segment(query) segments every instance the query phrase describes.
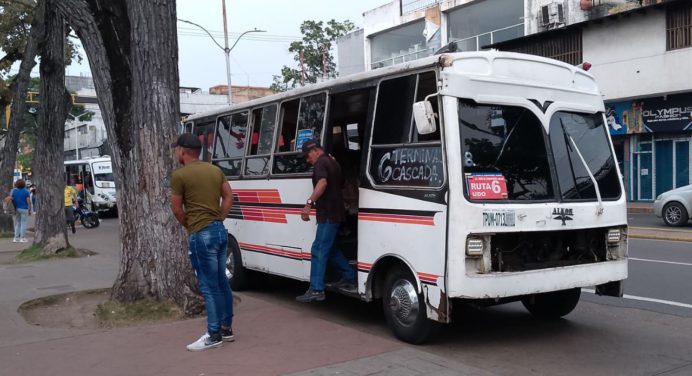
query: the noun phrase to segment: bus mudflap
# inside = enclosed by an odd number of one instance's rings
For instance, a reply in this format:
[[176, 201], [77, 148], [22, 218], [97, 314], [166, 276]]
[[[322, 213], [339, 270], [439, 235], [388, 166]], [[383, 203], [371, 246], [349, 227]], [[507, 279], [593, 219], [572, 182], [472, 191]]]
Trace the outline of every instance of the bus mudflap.
[[606, 296], [619, 297], [619, 298], [623, 297], [624, 293], [624, 285], [623, 281], [614, 281], [596, 286], [596, 294]]
[[451, 321], [450, 314], [451, 306], [449, 303], [449, 299], [442, 289], [436, 286], [423, 285], [422, 288], [425, 299], [427, 316], [431, 320], [443, 323], [448, 323]]

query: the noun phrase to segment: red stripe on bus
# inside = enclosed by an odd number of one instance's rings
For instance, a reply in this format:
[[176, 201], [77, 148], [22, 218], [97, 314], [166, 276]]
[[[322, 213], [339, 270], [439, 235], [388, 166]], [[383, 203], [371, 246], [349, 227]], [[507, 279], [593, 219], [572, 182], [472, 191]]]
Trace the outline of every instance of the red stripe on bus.
[[274, 248], [265, 246], [246, 243], [239, 243], [239, 246], [243, 249], [272, 255], [285, 256], [307, 260], [310, 260], [311, 256], [310, 254], [297, 251], [293, 251], [280, 248]]
[[434, 226], [434, 219], [427, 217], [407, 217], [403, 218], [400, 216], [379, 215], [365, 214], [359, 214], [358, 219], [365, 221], [373, 221], [391, 223], [412, 224], [417, 225]]

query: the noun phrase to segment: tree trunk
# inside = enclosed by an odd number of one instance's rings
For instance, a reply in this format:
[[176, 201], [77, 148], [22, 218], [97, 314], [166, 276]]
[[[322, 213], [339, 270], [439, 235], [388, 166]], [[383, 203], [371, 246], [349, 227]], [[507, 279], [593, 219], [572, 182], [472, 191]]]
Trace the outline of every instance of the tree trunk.
[[65, 79], [65, 58], [66, 26], [63, 18], [57, 11], [54, 0], [45, 0], [45, 19], [46, 37], [42, 46], [40, 69], [41, 78], [39, 123], [43, 126], [37, 128], [37, 141], [34, 165], [35, 179], [42, 192], [38, 197], [40, 210], [37, 217], [34, 244], [42, 248], [44, 254], [54, 254], [69, 247], [64, 210], [64, 198], [63, 193], [65, 182], [63, 160], [63, 146], [65, 121], [71, 106], [71, 97], [64, 85]]
[[122, 246], [121, 269], [113, 287], [113, 298], [122, 301], [131, 301], [145, 297], [151, 297], [174, 300], [189, 314], [199, 313], [203, 308], [196, 281], [187, 257], [185, 233], [175, 220], [170, 210], [170, 178], [175, 165], [173, 154], [169, 146], [174, 139], [179, 118], [178, 67], [175, 1], [153, 1], [63, 0], [58, 2], [61, 11], [82, 41], [92, 69], [101, 112], [107, 129], [118, 190], [118, 205]]
[[[39, 44], [42, 40], [44, 36], [44, 22], [45, 10], [42, 5], [45, 0], [40, 0], [37, 5], [29, 36], [19, 71], [11, 85], [12, 99], [10, 125], [4, 141], [4, 145], [0, 153], [0, 196], [5, 197], [11, 190], [13, 182], [14, 170], [16, 162], [16, 158], [23, 121], [22, 123], [23, 116], [26, 110], [26, 98], [31, 71], [36, 64], [35, 59]], [[5, 231], [13, 231], [12, 227], [8, 228], [0, 228], [0, 232]], [[0, 224], [12, 223], [12, 221], [2, 220]], [[0, 213], [0, 216], [7, 217], [4, 213]]]

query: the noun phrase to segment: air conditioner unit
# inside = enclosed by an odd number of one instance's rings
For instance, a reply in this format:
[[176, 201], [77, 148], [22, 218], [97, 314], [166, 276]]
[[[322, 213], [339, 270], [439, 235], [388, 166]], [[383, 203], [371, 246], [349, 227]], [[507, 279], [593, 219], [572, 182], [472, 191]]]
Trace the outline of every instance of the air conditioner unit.
[[552, 28], [564, 25], [565, 21], [564, 12], [562, 3], [554, 2], [547, 5], [541, 7], [541, 16], [540, 20], [541, 26]]

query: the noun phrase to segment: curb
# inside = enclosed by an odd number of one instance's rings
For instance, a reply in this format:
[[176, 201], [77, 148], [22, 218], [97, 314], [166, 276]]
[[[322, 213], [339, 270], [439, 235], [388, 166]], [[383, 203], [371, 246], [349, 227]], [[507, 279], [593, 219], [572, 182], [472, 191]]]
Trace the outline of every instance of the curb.
[[644, 239], [654, 240], [673, 241], [688, 242], [692, 242], [692, 238], [688, 237], [666, 236], [653, 235], [635, 234], [629, 233], [628, 236], [629, 238]]

